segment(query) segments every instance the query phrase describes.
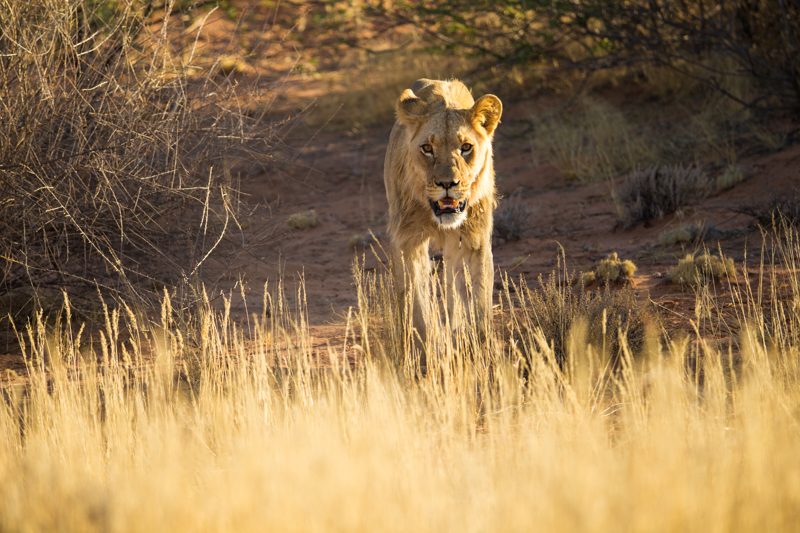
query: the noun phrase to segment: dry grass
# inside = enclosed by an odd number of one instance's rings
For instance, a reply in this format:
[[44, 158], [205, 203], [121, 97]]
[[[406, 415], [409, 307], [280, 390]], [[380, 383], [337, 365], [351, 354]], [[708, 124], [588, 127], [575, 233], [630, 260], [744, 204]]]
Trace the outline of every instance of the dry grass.
[[505, 241], [518, 241], [529, 227], [529, 223], [532, 215], [532, 208], [518, 195], [513, 195], [507, 198], [501, 199], [499, 205], [494, 214], [494, 218], [493, 235]]
[[509, 292], [516, 296], [503, 299], [513, 316], [506, 334], [517, 343], [518, 353], [522, 358], [521, 364], [526, 367], [535, 362], [531, 359], [541, 356], [533, 338], [540, 334], [547, 342], [550, 353], [556, 363], [563, 366], [569, 359], [570, 342], [578, 328], [583, 342], [590, 343], [603, 361], [617, 363], [623, 355], [623, 345], [631, 353], [638, 353], [643, 346], [647, 324], [650, 319], [647, 309], [637, 301], [636, 295], [629, 287], [615, 288], [608, 284], [598, 289], [587, 289], [583, 283], [562, 266], [547, 277], [540, 277], [537, 287], [530, 287], [522, 280], [518, 284], [506, 282]]
[[715, 182], [715, 186], [718, 191], [722, 191], [730, 189], [737, 185], [746, 179], [746, 175], [740, 166], [735, 164], [730, 164], [723, 169], [717, 176]]
[[658, 237], [658, 243], [662, 246], [687, 245], [699, 242], [708, 229], [703, 222], [694, 222], [667, 229], [661, 232]]
[[584, 284], [587, 285], [597, 282], [605, 284], [627, 284], [631, 282], [637, 269], [636, 265], [629, 259], [620, 259], [618, 252], [612, 252], [606, 257], [597, 262], [591, 270], [583, 273], [581, 277]]
[[[756, 117], [727, 98], [705, 92], [684, 77], [673, 77], [666, 91], [673, 94], [669, 98], [646, 83], [642, 88], [645, 94], [658, 97], [658, 104], [641, 103], [618, 106], [602, 100], [585, 97], [576, 104], [531, 118], [536, 127], [532, 142], [534, 157], [553, 164], [566, 176], [582, 182], [613, 179], [649, 167], [696, 166], [700, 163], [721, 169], [715, 173], [716, 189], [723, 190], [733, 187], [747, 178], [737, 159], [743, 146], [758, 150], [774, 151], [785, 143], [785, 136], [758, 121]], [[630, 83], [621, 78], [615, 83]]]
[[382, 232], [374, 232], [370, 229], [369, 231], [352, 234], [348, 240], [348, 246], [351, 250], [358, 251], [363, 251], [368, 250], [373, 246], [379, 245]]
[[536, 130], [533, 140], [534, 156], [556, 165], [566, 176], [585, 182], [614, 178], [638, 167], [655, 163], [659, 159], [660, 151], [645, 129], [631, 122], [621, 110], [606, 102], [585, 98], [574, 107], [558, 113], [535, 118]]
[[148, 294], [192, 279], [224, 234], [236, 225], [237, 200], [230, 171], [244, 155], [267, 154], [272, 132], [256, 115], [243, 111], [231, 85], [198, 75], [190, 78], [185, 65], [172, 57], [166, 37], [171, 17], [162, 11], [157, 24], [149, 24], [144, 3], [129, 0], [117, 2], [42, 1], [38, 2], [0, 2], [0, 162], [0, 185], [5, 194], [0, 206], [0, 282], [3, 292], [17, 291], [38, 305], [45, 304], [67, 286], [77, 298], [80, 288], [93, 294], [98, 285], [106, 292], [143, 304]]
[[[54, 328], [37, 319], [24, 332], [29, 385], [5, 388], [0, 413], [0, 523], [3, 530], [58, 529], [64, 531], [156, 529], [202, 530], [299, 529], [385, 530], [398, 528], [424, 531], [509, 529], [618, 531], [621, 526], [644, 531], [793, 530], [798, 506], [800, 373], [794, 345], [764, 344], [757, 316], [748, 315], [749, 300], [740, 309], [754, 325], [741, 331], [736, 360], [700, 342], [650, 340], [638, 359], [622, 343], [619, 369], [612, 369], [579, 321], [572, 326], [564, 348], [565, 361], [558, 365], [551, 342], [531, 314], [515, 313], [513, 342], [496, 342], [491, 350], [471, 337], [436, 333], [428, 377], [420, 380], [399, 364], [408, 356], [393, 352], [370, 311], [389, 303], [367, 300], [381, 293], [376, 278], [360, 278], [361, 307], [351, 315], [348, 338], [359, 354], [357, 365], [345, 364], [341, 353], [330, 352], [331, 365], [321, 370], [311, 351], [302, 311], [290, 313], [275, 300], [266, 314], [243, 329], [206, 306], [193, 331], [177, 329], [166, 301], [161, 325], [149, 331], [126, 310], [110, 311], [104, 331], [90, 343], [86, 334], [72, 334], [68, 306]], [[520, 381], [519, 359], [530, 361], [526, 381]]]
[[[143, 319], [125, 309], [109, 310], [105, 327], [97, 336], [74, 332], [68, 305], [53, 325], [40, 316], [21, 332], [28, 365], [27, 385], [4, 386], [0, 417], [0, 526], [4, 530], [58, 529], [64, 531], [157, 529], [214, 530], [286, 529], [411, 530], [425, 531], [506, 529], [619, 531], [794, 530], [800, 498], [800, 464], [795, 453], [800, 442], [800, 366], [797, 361], [799, 323], [777, 294], [746, 289], [736, 294], [740, 332], [730, 353], [689, 337], [664, 343], [647, 335], [637, 355], [622, 341], [616, 367], [582, 320], [571, 322], [560, 347], [553, 344], [540, 313], [557, 313], [566, 285], [504, 294], [501, 311], [510, 321], [496, 340], [482, 341], [465, 332], [455, 335], [432, 324], [427, 378], [414, 373], [408, 333], [392, 307], [382, 276], [357, 272], [360, 305], [348, 318], [348, 352], [358, 356], [352, 364], [335, 348], [323, 368], [311, 349], [303, 309], [291, 313], [278, 292], [266, 298], [268, 312], [241, 327], [206, 303], [192, 329], [177, 328], [167, 300], [158, 326], [146, 330]], [[788, 267], [800, 255], [794, 243], [784, 255]], [[762, 308], [786, 319], [765, 321]], [[793, 299], [800, 284], [792, 277]], [[517, 312], [504, 314], [512, 301]]]
[[291, 229], [301, 230], [310, 229], [319, 225], [319, 219], [316, 210], [311, 209], [309, 210], [303, 211], [291, 214], [287, 219], [287, 224]]
[[616, 187], [613, 196], [621, 223], [627, 227], [657, 219], [674, 212], [706, 197], [716, 190], [714, 183], [699, 167], [674, 165], [676, 166], [653, 166], [632, 172], [626, 176], [623, 182]]
[[714, 255], [707, 253], [689, 254], [682, 258], [674, 268], [669, 272], [669, 277], [672, 282], [693, 287], [706, 284], [714, 280], [726, 278], [735, 278], [736, 270], [733, 260], [722, 256]]

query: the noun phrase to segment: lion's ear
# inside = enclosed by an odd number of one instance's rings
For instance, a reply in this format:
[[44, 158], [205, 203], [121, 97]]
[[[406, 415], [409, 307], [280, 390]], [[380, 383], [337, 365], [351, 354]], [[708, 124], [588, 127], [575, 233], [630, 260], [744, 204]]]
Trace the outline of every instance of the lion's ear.
[[429, 86], [434, 85], [435, 81], [430, 79], [424, 78], [420, 78], [411, 84], [411, 90], [416, 93]]
[[486, 131], [487, 134], [491, 136], [499, 123], [502, 113], [502, 104], [499, 98], [492, 94], [488, 94], [481, 97], [476, 101], [471, 110], [471, 122], [476, 129], [481, 128]]
[[401, 95], [396, 105], [396, 111], [398, 120], [403, 123], [409, 124], [417, 121], [425, 117], [428, 113], [428, 104], [416, 96], [414, 92], [410, 89], [406, 89]]

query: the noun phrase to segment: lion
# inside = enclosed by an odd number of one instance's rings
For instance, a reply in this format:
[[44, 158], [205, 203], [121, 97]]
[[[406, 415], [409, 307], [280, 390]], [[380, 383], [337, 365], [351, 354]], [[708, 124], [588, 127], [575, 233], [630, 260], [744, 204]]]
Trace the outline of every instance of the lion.
[[493, 213], [497, 204], [492, 142], [502, 114], [502, 103], [496, 95], [488, 94], [474, 100], [468, 88], [460, 81], [419, 79], [401, 94], [396, 104], [396, 120], [390, 135], [384, 163], [384, 179], [388, 204], [388, 232], [391, 261], [397, 286], [413, 299], [413, 324], [421, 336], [426, 336], [426, 326], [434, 317], [428, 316], [431, 299], [431, 263], [428, 249], [433, 244], [443, 251], [447, 299], [453, 328], [459, 314], [456, 307], [472, 296], [480, 326], [490, 327], [494, 271], [491, 244]]

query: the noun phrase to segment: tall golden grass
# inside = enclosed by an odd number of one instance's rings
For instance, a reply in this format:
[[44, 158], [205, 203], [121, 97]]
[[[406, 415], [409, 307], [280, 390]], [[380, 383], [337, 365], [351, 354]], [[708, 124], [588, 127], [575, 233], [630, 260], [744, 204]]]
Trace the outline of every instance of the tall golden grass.
[[[383, 276], [355, 271], [360, 305], [347, 316], [347, 342], [321, 355], [313, 350], [304, 310], [291, 310], [282, 288], [265, 292], [265, 311], [241, 325], [206, 303], [191, 328], [175, 326], [169, 300], [165, 298], [161, 319], [152, 324], [129, 308], [107, 310], [105, 323], [96, 334], [76, 333], [68, 303], [56, 321], [39, 316], [19, 332], [29, 369], [25, 385], [4, 387], [0, 415], [0, 529], [10, 531], [53, 529], [64, 531], [245, 530], [562, 531], [774, 531], [795, 529], [800, 518], [800, 379], [797, 262], [800, 248], [791, 233], [759, 276], [730, 290], [734, 307], [715, 306], [707, 286], [698, 296], [693, 335], [651, 333], [640, 353], [632, 353], [622, 341], [618, 364], [613, 364], [601, 345], [592, 345], [580, 320], [573, 325], [562, 364], [530, 314], [511, 311], [542, 288], [506, 290], [499, 311], [503, 323], [492, 340], [430, 324], [427, 375], [416, 372], [413, 337]], [[714, 345], [698, 332], [726, 318], [733, 341]], [[770, 282], [769, 271], [782, 273]]]

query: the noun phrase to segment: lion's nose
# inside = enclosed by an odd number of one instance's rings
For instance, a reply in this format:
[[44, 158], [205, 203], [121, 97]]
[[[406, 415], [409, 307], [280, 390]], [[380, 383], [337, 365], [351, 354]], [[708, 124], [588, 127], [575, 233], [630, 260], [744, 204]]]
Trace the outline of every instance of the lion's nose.
[[459, 181], [451, 179], [449, 180], [436, 181], [435, 184], [445, 189], [446, 190], [452, 187], [454, 187], [458, 185]]

